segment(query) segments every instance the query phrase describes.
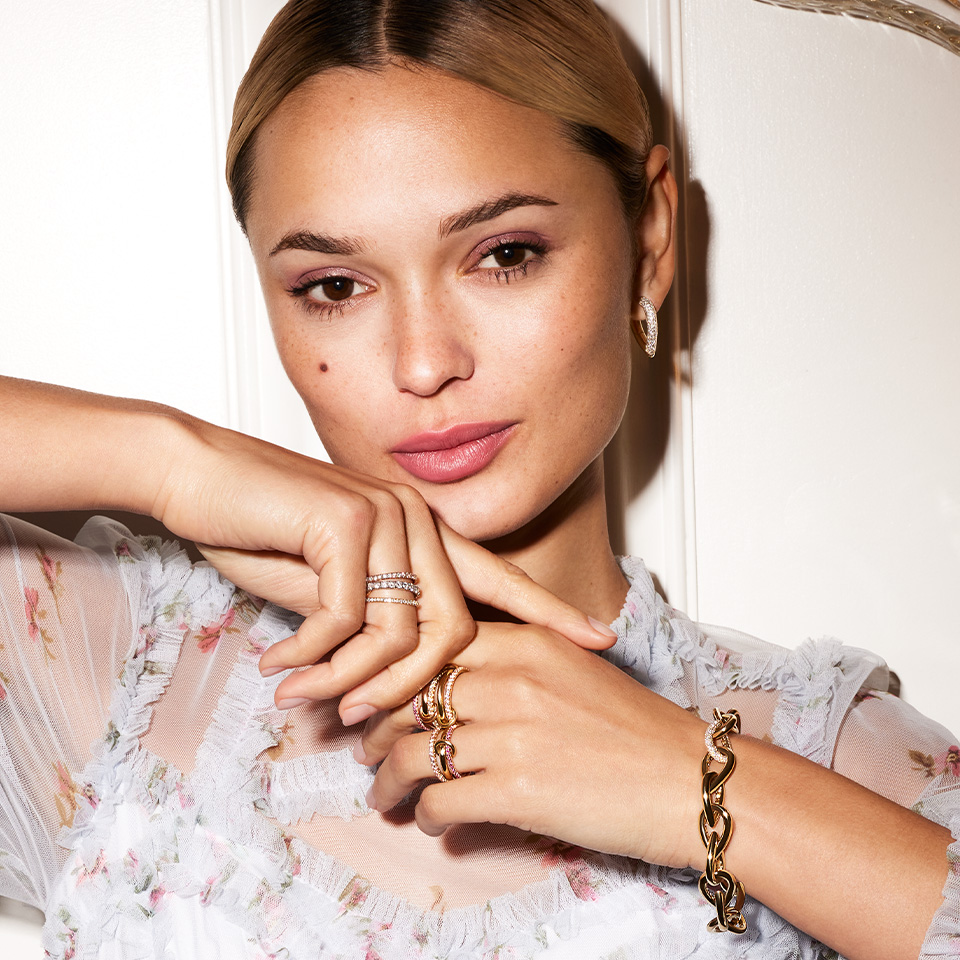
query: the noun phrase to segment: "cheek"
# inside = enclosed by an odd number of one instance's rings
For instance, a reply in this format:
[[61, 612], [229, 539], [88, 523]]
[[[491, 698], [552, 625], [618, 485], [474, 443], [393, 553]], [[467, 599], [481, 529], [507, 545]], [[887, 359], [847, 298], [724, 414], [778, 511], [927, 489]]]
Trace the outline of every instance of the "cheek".
[[352, 467], [362, 449], [364, 434], [357, 428], [366, 421], [360, 412], [371, 408], [370, 389], [375, 380], [368, 368], [356, 359], [368, 348], [335, 342], [303, 324], [285, 321], [272, 323], [274, 337], [282, 364], [289, 379], [304, 403], [325, 449], [335, 462]]

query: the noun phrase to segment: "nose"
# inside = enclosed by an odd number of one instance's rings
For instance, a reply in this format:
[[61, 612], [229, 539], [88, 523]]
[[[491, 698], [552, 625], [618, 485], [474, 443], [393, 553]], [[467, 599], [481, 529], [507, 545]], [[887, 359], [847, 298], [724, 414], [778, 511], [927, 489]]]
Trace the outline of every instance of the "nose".
[[406, 296], [398, 309], [392, 325], [392, 338], [394, 350], [393, 379], [398, 390], [421, 396], [432, 396], [452, 381], [469, 379], [473, 375], [475, 363], [473, 343], [473, 331], [450, 303], [427, 293]]

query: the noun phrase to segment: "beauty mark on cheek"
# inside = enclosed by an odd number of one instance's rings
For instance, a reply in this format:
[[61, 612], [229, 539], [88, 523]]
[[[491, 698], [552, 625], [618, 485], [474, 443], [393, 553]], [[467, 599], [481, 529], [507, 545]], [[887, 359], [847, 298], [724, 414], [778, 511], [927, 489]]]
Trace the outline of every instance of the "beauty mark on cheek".
[[329, 368], [328, 367], [327, 363], [321, 363], [319, 366], [320, 371], [323, 372], [327, 372]]

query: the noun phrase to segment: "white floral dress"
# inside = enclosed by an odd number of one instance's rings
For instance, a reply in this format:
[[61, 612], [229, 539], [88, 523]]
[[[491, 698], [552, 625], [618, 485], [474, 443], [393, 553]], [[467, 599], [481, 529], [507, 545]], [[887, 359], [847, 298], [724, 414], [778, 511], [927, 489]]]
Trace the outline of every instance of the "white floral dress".
[[[192, 564], [176, 545], [134, 536], [118, 524], [99, 517], [71, 544], [17, 520], [0, 518], [0, 892], [45, 910], [43, 941], [47, 957], [90, 958], [407, 960], [411, 958], [619, 958], [812, 958], [835, 956], [754, 900], [745, 905], [750, 930], [742, 937], [706, 932], [712, 909], [698, 894], [696, 874], [598, 854], [508, 828], [485, 825], [455, 828], [441, 838], [425, 838], [410, 821], [409, 808], [381, 818], [364, 804], [372, 773], [351, 757], [356, 733], [339, 727], [332, 706], [310, 705], [283, 715], [272, 704], [279, 677], [261, 679], [256, 664], [263, 649], [294, 631], [298, 617], [247, 596], [204, 564]], [[960, 839], [960, 752], [953, 737], [886, 692], [888, 670], [876, 657], [828, 639], [787, 651], [729, 631], [704, 631], [662, 601], [641, 561], [628, 559], [622, 565], [632, 584], [616, 628], [619, 642], [605, 655], [652, 690], [706, 716], [716, 703], [740, 708], [747, 731], [836, 769], [945, 825]], [[923, 957], [960, 956], [960, 843], [953, 843], [944, 866], [944, 901], [927, 936]]]

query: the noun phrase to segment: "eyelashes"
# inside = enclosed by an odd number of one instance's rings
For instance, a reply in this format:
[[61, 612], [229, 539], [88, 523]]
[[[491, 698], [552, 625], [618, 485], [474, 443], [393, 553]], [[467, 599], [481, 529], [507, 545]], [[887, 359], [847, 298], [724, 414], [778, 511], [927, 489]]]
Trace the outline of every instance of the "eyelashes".
[[[498, 237], [484, 244], [476, 251], [474, 264], [465, 272], [486, 281], [507, 284], [526, 277], [531, 267], [544, 263], [548, 254], [547, 245], [540, 239], [512, 237]], [[306, 277], [287, 291], [309, 314], [326, 319], [338, 318], [361, 303], [366, 293], [374, 289], [371, 285], [346, 274], [332, 273]], [[482, 265], [487, 261], [492, 261], [486, 266]]]

